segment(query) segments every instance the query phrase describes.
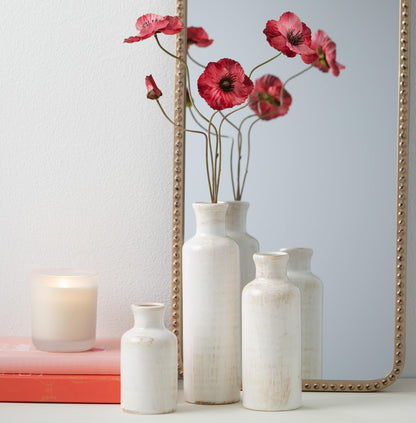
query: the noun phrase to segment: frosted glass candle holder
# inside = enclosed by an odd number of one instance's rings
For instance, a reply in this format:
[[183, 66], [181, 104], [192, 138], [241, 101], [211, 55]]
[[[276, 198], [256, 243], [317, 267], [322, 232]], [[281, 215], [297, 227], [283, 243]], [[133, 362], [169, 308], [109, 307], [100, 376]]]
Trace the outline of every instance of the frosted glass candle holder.
[[32, 341], [37, 348], [44, 351], [59, 352], [76, 352], [90, 350], [95, 345], [97, 304], [97, 274], [63, 269], [65, 270], [37, 271], [32, 273], [31, 288], [32, 332]]

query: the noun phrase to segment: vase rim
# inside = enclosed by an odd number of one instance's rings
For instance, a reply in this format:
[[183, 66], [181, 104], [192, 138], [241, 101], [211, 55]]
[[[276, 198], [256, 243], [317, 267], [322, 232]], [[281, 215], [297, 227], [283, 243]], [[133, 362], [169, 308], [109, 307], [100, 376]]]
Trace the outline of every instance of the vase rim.
[[284, 248], [280, 249], [281, 252], [292, 253], [297, 253], [295, 252], [304, 253], [309, 253], [313, 254], [313, 250], [312, 248], [304, 247], [286, 247], [288, 248]]
[[285, 257], [289, 255], [289, 254], [283, 251], [266, 251], [264, 252], [258, 252], [254, 254], [254, 256], [265, 257]]
[[156, 303], [158, 302], [152, 303], [151, 302], [147, 303], [133, 304], [131, 306], [132, 308], [138, 310], [147, 309], [153, 309], [153, 310], [157, 309], [161, 309], [165, 307], [166, 306], [162, 303]]
[[234, 200], [225, 201], [228, 203], [233, 204], [249, 204], [249, 202], [248, 201]]
[[211, 206], [224, 205], [228, 203], [225, 201], [219, 201], [215, 203], [214, 203], [207, 201], [197, 201], [192, 203], [193, 205], [202, 206]]

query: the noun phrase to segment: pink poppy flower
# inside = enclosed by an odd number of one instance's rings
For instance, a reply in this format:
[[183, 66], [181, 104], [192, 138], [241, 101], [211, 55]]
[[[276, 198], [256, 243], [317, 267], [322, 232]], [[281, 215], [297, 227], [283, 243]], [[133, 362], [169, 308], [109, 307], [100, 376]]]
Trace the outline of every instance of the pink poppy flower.
[[287, 114], [292, 101], [291, 96], [285, 89], [283, 93], [283, 102], [282, 107], [280, 102], [281, 92], [283, 84], [278, 77], [268, 74], [255, 81], [253, 92], [251, 94], [251, 98], [249, 106], [262, 120], [270, 120]]
[[223, 58], [216, 62], [209, 62], [204, 71], [199, 78], [197, 83], [199, 93], [206, 101], [210, 107], [216, 110], [221, 110], [241, 104], [248, 98], [253, 88], [253, 83], [244, 72], [242, 66], [237, 62], [231, 59]]
[[309, 54], [312, 52], [309, 46], [311, 41], [311, 30], [307, 27], [305, 23], [301, 22], [298, 16], [291, 12], [286, 12], [280, 17], [279, 21], [273, 20], [268, 21], [263, 32], [266, 36], [268, 41], [271, 46], [289, 57], [294, 57], [298, 54]]
[[145, 81], [147, 90], [147, 98], [150, 99], [155, 100], [162, 96], [162, 92], [161, 91], [157, 86], [152, 76], [153, 75], [150, 75], [145, 77]]
[[168, 20], [168, 24], [164, 29], [159, 32], [161, 32], [168, 35], [174, 35], [182, 31], [184, 27], [181, 21], [178, 17], [174, 16], [175, 17], [169, 16], [165, 16], [165, 20], [166, 18]]
[[187, 45], [189, 49], [190, 45], [194, 44], [199, 47], [207, 47], [212, 44], [213, 40], [208, 38], [208, 35], [206, 31], [201, 27], [194, 27], [192, 26], [187, 28]]
[[167, 16], [163, 17], [155, 14], [149, 13], [138, 18], [136, 24], [136, 28], [139, 32], [138, 35], [130, 37], [123, 41], [127, 43], [132, 43], [140, 41], [149, 38], [155, 34], [159, 32], [166, 34], [171, 35], [178, 33], [183, 29], [183, 25], [178, 17]]
[[334, 76], [338, 76], [341, 69], [345, 69], [345, 66], [341, 64], [336, 61], [336, 45], [326, 33], [322, 30], [318, 30], [314, 35], [311, 42], [311, 47], [313, 50], [313, 54], [302, 54], [301, 57], [305, 64], [311, 64], [317, 61], [314, 66], [315, 66], [323, 72], [328, 72], [330, 68]]

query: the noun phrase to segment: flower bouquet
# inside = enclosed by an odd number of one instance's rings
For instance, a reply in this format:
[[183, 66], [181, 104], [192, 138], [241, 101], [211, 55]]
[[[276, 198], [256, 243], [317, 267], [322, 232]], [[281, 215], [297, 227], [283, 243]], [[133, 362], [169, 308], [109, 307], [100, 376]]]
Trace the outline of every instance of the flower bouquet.
[[[200, 130], [181, 129], [201, 135], [205, 142], [205, 165], [211, 203], [217, 203], [221, 177], [222, 161], [222, 138], [231, 138], [230, 170], [234, 200], [241, 201], [245, 186], [250, 160], [250, 143], [252, 128], [260, 121], [268, 121], [287, 114], [293, 99], [286, 89], [288, 83], [311, 69], [316, 68], [323, 72], [330, 72], [337, 77], [345, 67], [336, 61], [336, 45], [323, 30], [317, 30], [313, 36], [309, 27], [295, 14], [289, 11], [276, 20], [272, 19], [267, 22], [263, 32], [269, 45], [279, 53], [253, 67], [247, 75], [239, 62], [229, 58], [223, 58], [217, 61], [202, 65], [189, 54], [189, 46], [208, 47], [213, 42], [203, 28], [190, 26], [187, 30], [188, 58], [204, 70], [197, 80], [198, 93], [213, 110], [211, 116], [204, 115], [196, 103], [191, 88], [189, 69], [187, 63], [164, 48], [159, 39], [159, 34], [174, 35], [185, 29], [178, 17], [167, 16], [163, 17], [155, 14], [147, 14], [139, 18], [136, 23], [138, 34], [125, 39], [125, 43], [136, 43], [154, 36], [158, 46], [167, 54], [184, 64], [186, 71], [187, 95], [187, 105]], [[282, 82], [276, 75], [266, 74], [252, 82], [252, 76], [262, 66], [275, 60], [281, 55], [291, 58], [298, 56], [308, 66]], [[164, 110], [159, 100], [162, 93], [151, 75], [146, 77], [147, 97], [156, 101], [163, 114], [172, 124], [177, 126]], [[235, 117], [241, 116], [240, 110], [249, 109], [254, 112], [239, 119], [239, 123], [235, 123]], [[243, 166], [243, 143], [246, 144], [247, 157]], [[248, 129], [244, 131], [244, 124], [250, 122]]]

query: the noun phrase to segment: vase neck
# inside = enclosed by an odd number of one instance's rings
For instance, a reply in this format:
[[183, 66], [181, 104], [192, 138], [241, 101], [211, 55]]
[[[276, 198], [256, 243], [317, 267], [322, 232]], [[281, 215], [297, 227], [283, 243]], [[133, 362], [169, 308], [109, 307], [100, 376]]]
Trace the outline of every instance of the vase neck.
[[288, 271], [311, 271], [311, 261], [313, 253], [313, 250], [308, 248], [288, 248], [280, 250], [289, 254]]
[[256, 278], [275, 279], [287, 279], [287, 265], [289, 258], [288, 254], [281, 252], [275, 252], [271, 253], [258, 253], [254, 254], [253, 258], [256, 265]]
[[226, 236], [226, 231], [225, 218], [228, 205], [223, 202], [218, 203], [194, 203], [193, 207], [196, 218], [196, 233], [199, 235], [207, 235]]
[[160, 303], [145, 303], [147, 304], [136, 305], [132, 305], [131, 307], [134, 317], [134, 326], [137, 328], [164, 328], [163, 318], [164, 316], [165, 305]]
[[228, 231], [242, 232], [246, 232], [246, 221], [247, 213], [249, 206], [249, 202], [235, 201], [227, 202], [228, 206], [226, 217], [226, 227]]

